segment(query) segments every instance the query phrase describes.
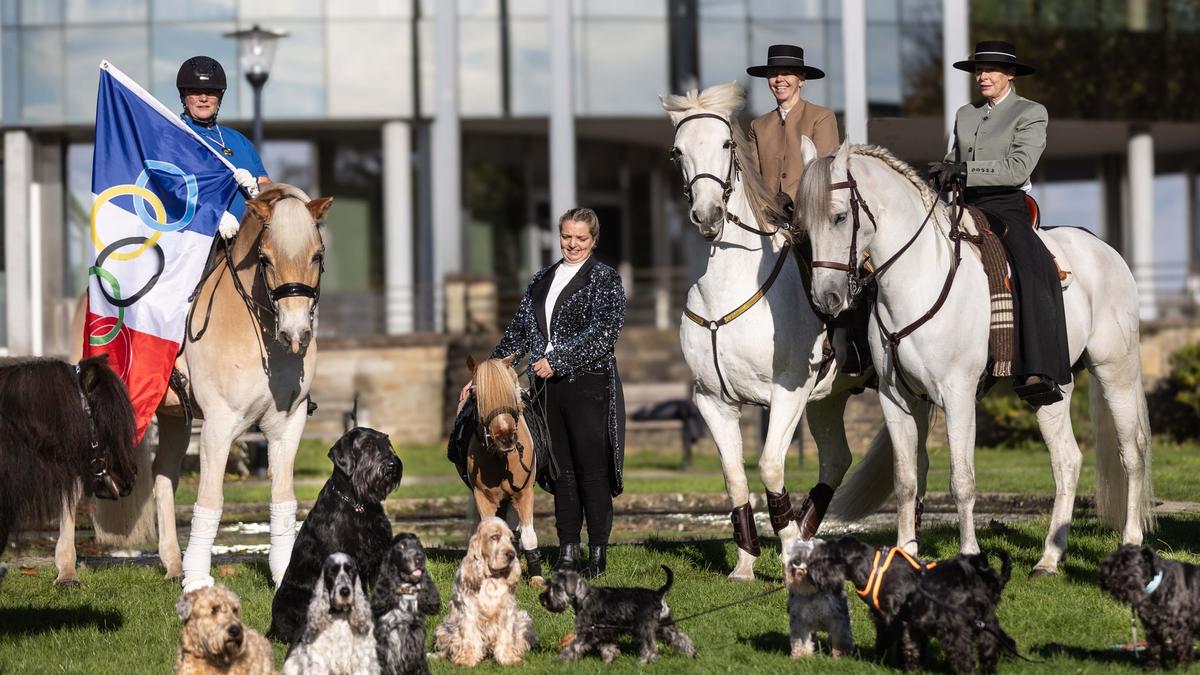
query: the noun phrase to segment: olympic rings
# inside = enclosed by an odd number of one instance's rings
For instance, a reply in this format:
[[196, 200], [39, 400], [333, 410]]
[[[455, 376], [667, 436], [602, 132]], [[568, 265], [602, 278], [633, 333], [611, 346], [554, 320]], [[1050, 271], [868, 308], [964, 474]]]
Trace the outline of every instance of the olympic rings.
[[[146, 211], [144, 199], [133, 199], [135, 211], [143, 223], [152, 229], [162, 232], [172, 232], [180, 230], [187, 226], [195, 216], [198, 194], [197, 180], [193, 174], [187, 174], [181, 169], [170, 163], [154, 160], [145, 160], [147, 169], [154, 169], [166, 172], [183, 178], [187, 189], [187, 195], [184, 215], [178, 221], [164, 224], [161, 218], [156, 222], [150, 218]], [[147, 170], [143, 170], [136, 181], [136, 187], [144, 188], [148, 185], [149, 175]]]
[[[156, 219], [159, 224], [166, 224], [166, 211], [159, 197], [146, 188], [128, 184], [114, 186], [105, 190], [96, 198], [93, 204], [90, 217], [92, 240], [95, 247], [98, 251], [102, 251], [108, 246], [100, 240], [97, 225], [97, 216], [100, 207], [117, 196], [127, 195], [140, 197], [149, 201], [156, 212]], [[143, 245], [131, 252], [111, 255], [112, 259], [120, 261], [126, 261], [138, 258], [150, 247], [155, 245], [163, 232], [158, 231], [148, 238]]]
[[[102, 346], [107, 344], [117, 337], [123, 324], [124, 306], [117, 305], [118, 315], [109, 332], [99, 336], [89, 335], [88, 339], [91, 346]], [[96, 275], [102, 280], [109, 282], [116, 297], [120, 298], [121, 294], [118, 280], [114, 275], [98, 266], [93, 266], [88, 269], [90, 275]], [[103, 286], [101, 282], [100, 287], [106, 298], [111, 297], [103, 290]]]
[[115, 282], [115, 277], [103, 269], [103, 265], [109, 257], [117, 258], [115, 251], [121, 247], [139, 244], [146, 245], [151, 239], [144, 237], [137, 236], [120, 239], [110, 244], [96, 257], [94, 269], [98, 269], [102, 278], [109, 280], [117, 294], [115, 298], [107, 292], [101, 283], [100, 290], [108, 302], [115, 307], [120, 308], [128, 307], [138, 300], [151, 290], [157, 282], [165, 268], [165, 255], [161, 247], [156, 244], [152, 246], [158, 258], [158, 269], [155, 273], [138, 292], [126, 298], [121, 298], [119, 294], [119, 287]]

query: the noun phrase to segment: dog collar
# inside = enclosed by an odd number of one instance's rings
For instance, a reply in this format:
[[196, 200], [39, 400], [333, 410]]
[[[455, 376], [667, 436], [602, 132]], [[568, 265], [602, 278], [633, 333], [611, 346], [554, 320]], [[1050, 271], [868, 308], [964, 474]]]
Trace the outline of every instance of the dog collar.
[[330, 488], [335, 495], [350, 506], [355, 512], [360, 514], [364, 512], [364, 508], [363, 504], [352, 499], [343, 493], [335, 487], [331, 485]]
[[1153, 594], [1159, 587], [1163, 579], [1163, 571], [1159, 570], [1154, 576], [1150, 582], [1145, 586], [1144, 591], [1147, 594]]
[[[877, 610], [880, 610], [879, 601], [879, 593], [883, 583], [883, 578], [896, 556], [901, 556], [911, 567], [920, 572], [936, 567], [936, 561], [923, 563], [915, 559], [901, 547], [890, 548], [885, 546], [881, 549], [876, 549], [870, 573], [863, 589], [854, 589], [858, 595], [866, 600], [868, 595], [872, 596], [868, 602]], [[885, 550], [887, 554], [882, 564], [880, 562]]]
[[396, 595], [412, 596], [417, 594], [417, 586], [410, 584], [401, 584], [396, 586], [395, 591]]

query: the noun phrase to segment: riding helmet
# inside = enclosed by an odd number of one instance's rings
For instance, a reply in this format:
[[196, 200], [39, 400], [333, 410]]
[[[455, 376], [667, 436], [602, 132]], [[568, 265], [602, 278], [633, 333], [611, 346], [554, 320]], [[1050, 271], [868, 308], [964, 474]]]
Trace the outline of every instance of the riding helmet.
[[176, 84], [182, 99], [185, 91], [190, 89], [217, 90], [222, 98], [227, 87], [227, 83], [225, 71], [219, 62], [209, 56], [195, 56], [185, 61], [181, 66], [177, 74]]

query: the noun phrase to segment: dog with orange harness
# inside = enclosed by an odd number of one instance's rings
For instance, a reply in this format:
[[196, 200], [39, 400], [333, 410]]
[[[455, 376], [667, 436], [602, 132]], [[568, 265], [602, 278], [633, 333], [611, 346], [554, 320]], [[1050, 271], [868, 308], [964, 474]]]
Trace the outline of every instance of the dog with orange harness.
[[856, 593], [869, 605], [876, 630], [875, 654], [891, 666], [906, 669], [918, 667], [922, 654], [921, 639], [912, 631], [909, 600], [917, 590], [922, 573], [937, 566], [936, 562], [925, 563], [915, 559], [902, 548], [894, 547], [875, 548], [848, 535], [815, 546], [808, 563], [808, 578], [820, 591], [839, 591], [848, 580], [854, 585]]

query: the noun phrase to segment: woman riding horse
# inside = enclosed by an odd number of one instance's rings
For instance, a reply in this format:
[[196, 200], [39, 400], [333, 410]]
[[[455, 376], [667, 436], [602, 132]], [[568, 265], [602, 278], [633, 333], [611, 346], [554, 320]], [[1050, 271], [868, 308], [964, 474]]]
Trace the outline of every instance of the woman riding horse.
[[973, 58], [955, 63], [954, 68], [972, 73], [985, 100], [963, 106], [957, 111], [951, 147], [944, 161], [931, 165], [931, 175], [939, 190], [954, 182], [963, 188], [963, 200], [986, 213], [992, 228], [1004, 244], [1010, 260], [1016, 309], [1014, 315], [1018, 347], [1014, 367], [1017, 394], [1035, 407], [1062, 400], [1061, 384], [1072, 382], [1063, 299], [1057, 269], [1047, 249], [1035, 233], [1025, 197], [1031, 186], [1030, 177], [1046, 145], [1047, 112], [1044, 106], [1017, 95], [1013, 77], [1032, 74], [1035, 69], [1018, 61], [1012, 44], [1001, 41], [978, 42]]

